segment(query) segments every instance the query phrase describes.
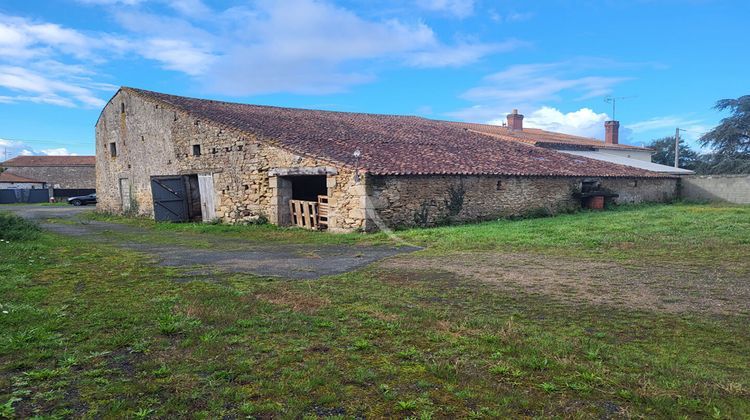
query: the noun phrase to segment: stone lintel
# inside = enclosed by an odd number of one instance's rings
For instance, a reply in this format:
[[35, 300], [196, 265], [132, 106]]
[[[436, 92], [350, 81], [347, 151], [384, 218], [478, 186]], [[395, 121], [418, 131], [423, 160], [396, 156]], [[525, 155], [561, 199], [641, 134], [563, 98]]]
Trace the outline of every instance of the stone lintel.
[[275, 176], [294, 176], [317, 175], [337, 175], [338, 172], [336, 168], [327, 166], [325, 167], [299, 167], [277, 168], [273, 168], [269, 170], [268, 175], [272, 177]]

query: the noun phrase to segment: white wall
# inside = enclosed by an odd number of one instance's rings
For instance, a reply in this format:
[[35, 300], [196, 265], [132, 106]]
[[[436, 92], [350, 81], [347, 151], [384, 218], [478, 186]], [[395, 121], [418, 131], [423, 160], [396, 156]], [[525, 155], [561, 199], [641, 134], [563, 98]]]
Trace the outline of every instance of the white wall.
[[598, 149], [599, 152], [633, 159], [651, 162], [651, 152], [649, 151], [634, 150], [618, 149]]
[[0, 182], [0, 189], [43, 189], [44, 184], [40, 183], [20, 183], [4, 182]]

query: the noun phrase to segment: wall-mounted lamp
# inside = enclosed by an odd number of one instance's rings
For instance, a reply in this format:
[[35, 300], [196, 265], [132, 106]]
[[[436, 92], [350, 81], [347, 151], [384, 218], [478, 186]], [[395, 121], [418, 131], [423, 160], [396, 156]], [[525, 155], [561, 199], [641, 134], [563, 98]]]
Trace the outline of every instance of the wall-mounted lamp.
[[358, 170], [359, 164], [359, 160], [361, 156], [361, 151], [358, 149], [353, 152], [353, 156], [355, 159], [355, 170], [354, 179], [355, 183], [359, 183], [360, 182], [360, 178]]

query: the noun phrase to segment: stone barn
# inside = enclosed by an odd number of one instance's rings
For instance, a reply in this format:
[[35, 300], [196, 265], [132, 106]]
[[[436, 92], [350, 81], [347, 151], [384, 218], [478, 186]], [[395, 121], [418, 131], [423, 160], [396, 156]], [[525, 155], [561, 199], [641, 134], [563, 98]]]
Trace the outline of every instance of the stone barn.
[[189, 98], [124, 87], [115, 94], [103, 110], [96, 125], [96, 143], [98, 208], [103, 211], [151, 216], [159, 220], [245, 222], [267, 219], [275, 224], [326, 228], [334, 232], [467, 222], [538, 213], [553, 213], [573, 210], [585, 205], [599, 207], [604, 199], [625, 203], [672, 201], [678, 180], [672, 176], [569, 154], [521, 142], [505, 140], [452, 123], [417, 117], [336, 112], [259, 106]]
[[95, 156], [18, 156], [0, 163], [0, 167], [4, 168], [7, 173], [45, 183], [49, 187], [53, 188], [53, 196], [58, 199], [74, 196], [89, 194], [95, 192], [96, 177], [95, 164]]

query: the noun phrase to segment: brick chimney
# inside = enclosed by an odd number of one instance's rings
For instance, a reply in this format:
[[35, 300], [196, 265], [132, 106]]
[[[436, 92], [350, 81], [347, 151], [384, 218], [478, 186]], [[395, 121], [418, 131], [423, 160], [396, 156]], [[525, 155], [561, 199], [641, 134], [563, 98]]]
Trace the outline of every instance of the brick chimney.
[[523, 119], [525, 117], [521, 114], [519, 114], [517, 109], [513, 109], [512, 113], [507, 115], [507, 124], [510, 130], [514, 130], [523, 131]]
[[619, 144], [619, 128], [620, 124], [619, 121], [605, 121], [605, 144]]

